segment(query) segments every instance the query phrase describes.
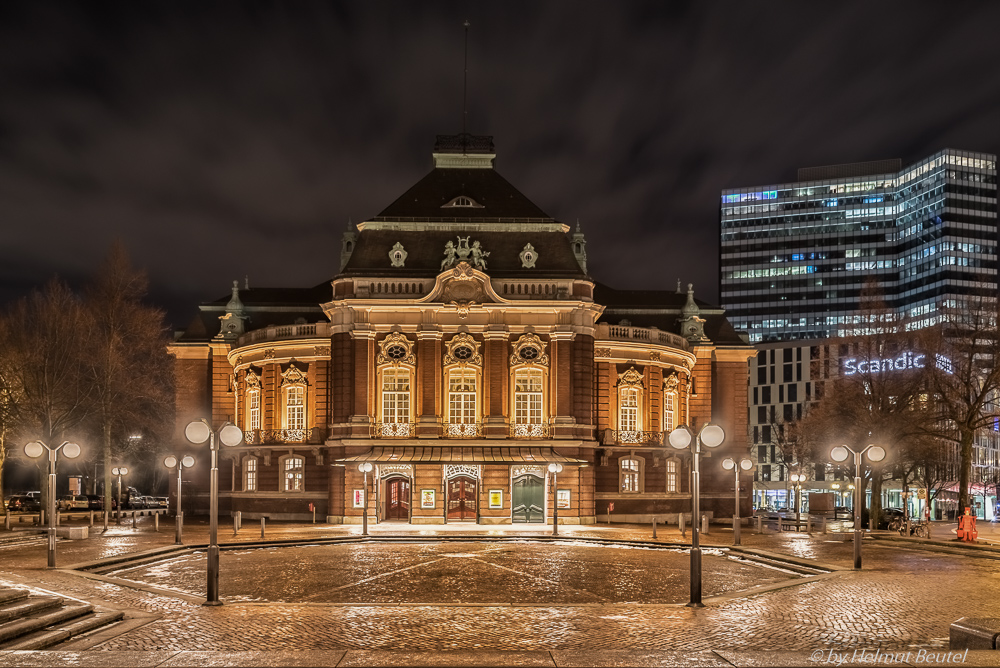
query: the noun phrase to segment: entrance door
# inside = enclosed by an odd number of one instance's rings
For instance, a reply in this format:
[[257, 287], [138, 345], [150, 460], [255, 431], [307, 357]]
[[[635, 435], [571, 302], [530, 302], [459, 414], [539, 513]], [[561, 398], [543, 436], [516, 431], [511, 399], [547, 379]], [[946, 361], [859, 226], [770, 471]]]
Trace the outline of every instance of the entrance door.
[[447, 516], [449, 521], [475, 521], [477, 508], [476, 501], [476, 482], [471, 477], [455, 477], [448, 481], [448, 511]]
[[394, 520], [409, 521], [410, 497], [410, 484], [407, 479], [399, 478], [393, 478], [386, 482], [386, 515], [385, 519], [388, 521]]
[[526, 475], [516, 478], [513, 483], [512, 502], [512, 523], [539, 523], [544, 521], [544, 486], [542, 478], [532, 475]]

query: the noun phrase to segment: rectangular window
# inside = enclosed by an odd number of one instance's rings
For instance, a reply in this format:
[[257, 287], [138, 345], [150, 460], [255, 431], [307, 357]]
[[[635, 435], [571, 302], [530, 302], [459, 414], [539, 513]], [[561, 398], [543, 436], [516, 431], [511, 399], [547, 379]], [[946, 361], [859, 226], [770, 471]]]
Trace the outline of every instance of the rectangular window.
[[784, 385], [780, 385], [779, 384], [778, 403], [784, 403]]
[[619, 421], [619, 431], [640, 431], [639, 414], [639, 389], [631, 387], [627, 387], [620, 390]]
[[678, 462], [675, 460], [666, 460], [666, 493], [677, 493], [678, 468], [677, 470]]
[[767, 366], [758, 365], [757, 374], [757, 385], [766, 385], [767, 381]]
[[801, 381], [802, 379], [802, 364], [800, 363], [796, 363], [796, 381]]
[[767, 422], [767, 406], [760, 406], [758, 409], [758, 423], [762, 424]]
[[755, 405], [759, 404], [759, 388], [755, 387], [753, 389], [753, 405]]
[[783, 364], [783, 382], [793, 382], [793, 368], [792, 364]]
[[249, 417], [248, 426], [249, 430], [254, 431], [260, 430], [260, 390], [255, 389], [248, 392], [248, 407]]
[[677, 392], [670, 391], [665, 394], [664, 405], [663, 431], [671, 431], [676, 427], [675, 418], [675, 411], [677, 396]]
[[762, 463], [767, 461], [767, 445], [758, 445], [758, 463]]
[[771, 481], [771, 465], [765, 465], [761, 467], [761, 479], [764, 481]]
[[449, 375], [449, 424], [476, 424], [476, 370], [467, 368], [452, 370]]
[[285, 428], [289, 430], [300, 430], [305, 429], [305, 412], [304, 397], [305, 391], [303, 386], [291, 386], [286, 391], [286, 415]]
[[638, 460], [628, 459], [622, 459], [620, 465], [620, 490], [623, 492], [640, 492], [640, 464]]
[[793, 384], [788, 386], [788, 400], [791, 402], [798, 402], [797, 393], [797, 385]]
[[539, 425], [543, 423], [543, 378], [541, 369], [520, 369], [515, 372], [514, 405], [514, 418], [515, 424], [524, 424]]
[[766, 425], [762, 427], [762, 442], [770, 443], [771, 439], [771, 425]]
[[397, 368], [395, 369], [384, 369], [383, 374], [382, 401], [382, 423], [410, 423], [410, 370]]
[[793, 406], [790, 404], [785, 404], [783, 407], [783, 417], [786, 422], [789, 422], [793, 420]]
[[245, 461], [244, 476], [244, 491], [257, 491], [257, 458], [250, 458]]

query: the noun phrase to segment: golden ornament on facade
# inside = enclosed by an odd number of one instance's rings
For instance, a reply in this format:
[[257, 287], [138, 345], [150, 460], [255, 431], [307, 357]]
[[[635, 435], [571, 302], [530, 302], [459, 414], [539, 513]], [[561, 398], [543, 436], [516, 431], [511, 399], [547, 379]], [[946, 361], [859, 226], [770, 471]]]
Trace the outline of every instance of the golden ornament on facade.
[[637, 370], [633, 366], [626, 371], [618, 375], [618, 386], [643, 386], [643, 374]]
[[275, 356], [275, 351], [273, 348], [269, 348], [265, 350], [263, 355], [264, 359], [273, 359]]
[[451, 365], [456, 364], [461, 366], [470, 365], [482, 366], [482, 357], [479, 352], [480, 345], [469, 333], [459, 333], [446, 343], [447, 352], [443, 361], [445, 365]]
[[532, 333], [528, 333], [521, 336], [516, 342], [512, 342], [513, 351], [509, 358], [509, 362], [511, 366], [523, 364], [531, 364], [545, 366], [549, 365], [549, 356], [544, 352], [545, 348], [545, 343], [536, 335]]
[[653, 361], [659, 361], [660, 359], [661, 353], [658, 351], [650, 351], [649, 356], [650, 360]]
[[594, 353], [595, 357], [611, 357], [611, 348], [595, 348]]
[[282, 386], [289, 384], [299, 384], [308, 385], [306, 373], [293, 364], [291, 364], [288, 369], [281, 374], [282, 378]]
[[388, 364], [394, 366], [405, 364], [415, 366], [416, 362], [415, 356], [413, 353], [413, 343], [404, 335], [400, 332], [392, 332], [384, 339], [379, 343], [380, 351], [376, 359], [377, 365], [384, 365]]
[[314, 353], [318, 356], [330, 356], [331, 352], [331, 346], [314, 346]]

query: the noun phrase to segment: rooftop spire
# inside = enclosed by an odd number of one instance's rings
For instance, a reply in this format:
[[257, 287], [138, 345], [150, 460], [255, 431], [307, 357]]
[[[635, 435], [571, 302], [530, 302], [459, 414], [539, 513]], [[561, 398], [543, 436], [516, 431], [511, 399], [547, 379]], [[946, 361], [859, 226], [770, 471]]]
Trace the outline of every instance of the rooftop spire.
[[468, 62], [468, 34], [471, 24], [467, 19], [463, 24], [465, 31], [464, 65], [463, 88], [463, 110], [462, 129], [463, 143], [467, 133], [467, 84]]

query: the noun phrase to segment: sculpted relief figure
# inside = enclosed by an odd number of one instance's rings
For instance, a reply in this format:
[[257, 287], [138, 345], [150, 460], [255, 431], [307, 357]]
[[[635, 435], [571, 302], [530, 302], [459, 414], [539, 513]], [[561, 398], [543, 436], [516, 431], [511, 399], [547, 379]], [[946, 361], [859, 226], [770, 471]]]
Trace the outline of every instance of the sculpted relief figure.
[[479, 241], [475, 241], [472, 246], [471, 253], [473, 266], [477, 267], [483, 270], [487, 269], [485, 258], [489, 256], [489, 252], [486, 252], [481, 249]]
[[440, 269], [442, 271], [454, 265], [456, 261], [456, 250], [452, 241], [448, 241], [444, 249], [445, 258], [442, 260]]
[[482, 250], [481, 246], [479, 241], [475, 241], [470, 248], [469, 243], [470, 237], [459, 237], [457, 246], [451, 241], [447, 242], [444, 252], [445, 257], [442, 261], [441, 266], [441, 272], [459, 262], [470, 262], [471, 255], [471, 265], [484, 271], [486, 268], [486, 259], [490, 253]]

